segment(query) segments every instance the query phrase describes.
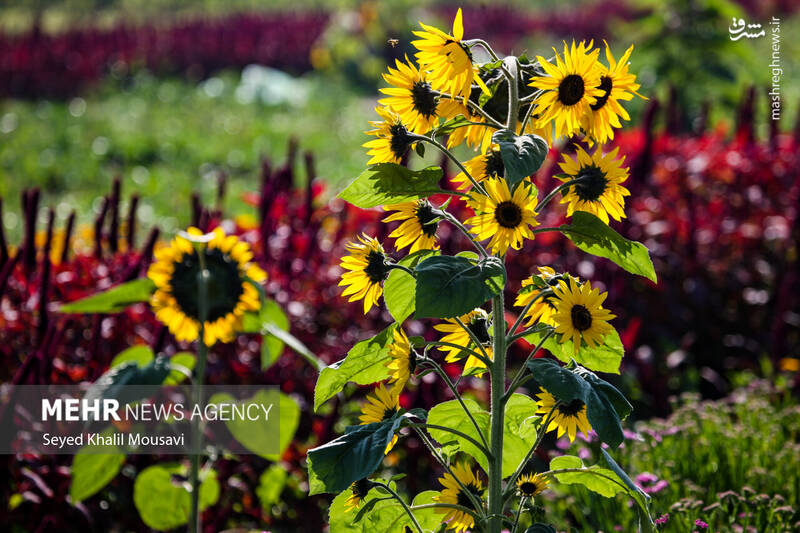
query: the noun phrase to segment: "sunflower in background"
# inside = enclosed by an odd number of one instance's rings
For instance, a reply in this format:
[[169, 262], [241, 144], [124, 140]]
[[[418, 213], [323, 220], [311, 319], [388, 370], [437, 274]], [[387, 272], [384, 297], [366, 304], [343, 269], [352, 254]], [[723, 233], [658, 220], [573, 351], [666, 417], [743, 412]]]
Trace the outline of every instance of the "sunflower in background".
[[486, 93], [491, 93], [478, 74], [478, 68], [473, 65], [471, 52], [468, 46], [462, 42], [464, 32], [462, 18], [462, 12], [459, 7], [453, 23], [452, 35], [447, 34], [437, 28], [419, 22], [424, 31], [413, 31], [415, 35], [421, 39], [411, 42], [419, 51], [415, 55], [422, 70], [430, 71], [429, 78], [434, 89], [445, 92], [454, 97], [459, 97], [465, 100], [469, 98], [473, 81], [479, 84]]
[[350, 487], [351, 493], [346, 500], [344, 506], [345, 512], [350, 512], [360, 507], [371, 488], [372, 484], [368, 479], [364, 478], [353, 482]]
[[388, 68], [388, 74], [383, 74], [384, 79], [391, 87], [379, 89], [388, 97], [378, 100], [380, 104], [390, 108], [398, 114], [402, 122], [407, 125], [410, 131], [419, 134], [425, 134], [438, 125], [439, 119], [437, 112], [439, 98], [426, 79], [427, 73], [419, 70], [406, 58], [406, 63], [396, 60], [397, 69]]
[[411, 246], [409, 253], [413, 253], [422, 250], [434, 250], [439, 249], [436, 233], [438, 228], [438, 221], [439, 215], [435, 213], [432, 204], [424, 198], [416, 201], [384, 206], [385, 211], [397, 211], [382, 220], [384, 222], [403, 221], [388, 237], [396, 238], [395, 247], [398, 251], [407, 246]]
[[389, 382], [394, 384], [398, 391], [402, 390], [416, 369], [416, 355], [411, 346], [408, 338], [402, 328], [398, 327], [393, 333], [393, 341], [389, 348], [390, 359], [386, 364], [391, 373], [389, 378]]
[[[361, 410], [362, 414], [359, 418], [361, 425], [365, 425], [378, 422], [392, 418], [399, 410], [399, 396], [388, 391], [382, 382], [374, 391], [367, 396], [367, 402], [363, 405]], [[398, 436], [395, 434], [385, 448], [384, 454], [388, 454], [398, 440]]]
[[341, 259], [340, 266], [348, 272], [342, 274], [339, 286], [346, 286], [341, 296], [350, 296], [349, 302], [363, 299], [364, 311], [365, 315], [374, 305], [378, 305], [378, 301], [383, 292], [382, 284], [389, 275], [388, 259], [381, 244], [375, 239], [363, 234], [359, 238], [360, 243], [356, 242], [350, 242], [346, 244], [346, 250], [350, 253]]
[[588, 434], [592, 429], [586, 414], [586, 406], [582, 400], [577, 399], [567, 403], [557, 401], [553, 395], [543, 389], [541, 394], [537, 395], [537, 409], [536, 414], [542, 416], [544, 420], [553, 411], [551, 419], [545, 432], [556, 431], [558, 439], [565, 434], [567, 434], [570, 442], [574, 441], [577, 431], [581, 431], [588, 439]]
[[[479, 183], [491, 178], [503, 178], [505, 174], [505, 168], [498, 144], [493, 144], [488, 151], [465, 162], [464, 166], [468, 173]], [[451, 180], [458, 190], [463, 191], [468, 189], [473, 185], [464, 172], [461, 172], [455, 176]]]
[[518, 496], [531, 499], [542, 492], [547, 488], [549, 481], [547, 477], [537, 473], [528, 473], [520, 476], [516, 483]]
[[541, 56], [537, 56], [537, 61], [547, 75], [532, 78], [530, 86], [545, 91], [534, 102], [538, 109], [543, 109], [537, 123], [537, 127], [543, 128], [553, 121], [555, 138], [572, 135], [580, 129], [581, 121], [590, 110], [590, 105], [595, 103], [603, 93], [599, 88], [600, 82], [597, 61], [599, 49], [589, 52], [592, 44], [586, 45], [583, 40], [576, 46], [573, 40], [571, 47], [564, 43], [563, 60], [556, 50], [556, 65], [552, 64]]
[[408, 128], [397, 113], [390, 109], [379, 105], [375, 110], [383, 120], [369, 122], [375, 128], [364, 133], [378, 138], [366, 142], [362, 146], [369, 149], [367, 153], [372, 157], [367, 164], [369, 165], [386, 162], [399, 163], [416, 143], [411, 136]]
[[619, 102], [633, 99], [634, 95], [644, 99], [648, 99], [636, 92], [640, 86], [636, 81], [636, 76], [628, 72], [629, 66], [628, 60], [635, 46], [631, 45], [617, 63], [611, 53], [608, 43], [604, 41], [606, 45], [606, 57], [610, 67], [606, 67], [598, 62], [597, 67], [600, 75], [598, 88], [603, 92], [597, 98], [596, 102], [590, 105], [590, 111], [584, 117], [582, 124], [583, 130], [597, 143], [602, 144], [614, 138], [614, 128], [621, 128], [620, 117], [625, 120], [630, 120], [630, 116]]
[[555, 323], [555, 331], [558, 335], [560, 344], [572, 339], [574, 347], [574, 353], [577, 354], [583, 340], [590, 348], [603, 344], [604, 337], [613, 330], [608, 321], [616, 317], [601, 306], [609, 293], [600, 293], [598, 289], [592, 289], [590, 281], [580, 284], [573, 278], [568, 281], [559, 280], [559, 286], [553, 289], [555, 298], [553, 302], [556, 309], [553, 319]]
[[[458, 318], [469, 330], [481, 344], [489, 358], [493, 359], [492, 342], [490, 331], [491, 325], [488, 314], [485, 310], [478, 308]], [[481, 353], [480, 347], [476, 346], [469, 333], [463, 329], [456, 319], [450, 318], [446, 323], [434, 325], [434, 329], [446, 334], [440, 341], [452, 344]], [[464, 367], [464, 373], [482, 375], [486, 366], [482, 361], [473, 355], [465, 355], [463, 349], [453, 346], [439, 346], [440, 350], [447, 353], [445, 362], [455, 362], [467, 356], [467, 360]]]
[[534, 233], [530, 230], [539, 224], [535, 219], [538, 202], [535, 187], [528, 180], [520, 183], [512, 195], [507, 182], [502, 179], [491, 178], [483, 183], [489, 196], [477, 195], [467, 199], [467, 203], [477, 214], [465, 221], [478, 240], [491, 239], [489, 243], [492, 253], [504, 255], [509, 247], [518, 250], [521, 246], [524, 239], [534, 239]]
[[[200, 310], [198, 277], [203, 264], [209, 273], [207, 288], [208, 307], [203, 325], [203, 341], [208, 346], [221, 342], [231, 342], [241, 326], [245, 312], [260, 310], [261, 304], [259, 292], [253, 283], [261, 283], [266, 280], [266, 273], [252, 262], [253, 255], [249, 245], [234, 235], [227, 236], [221, 228], [216, 228], [210, 241], [197, 246], [182, 236], [175, 237], [170, 244], [155, 251], [155, 262], [149, 267], [147, 275], [157, 288], [151, 298], [151, 305], [157, 318], [168, 327], [177, 340], [191, 342], [198, 339], [200, 332]], [[192, 227], [186, 231], [191, 235], [199, 236], [203, 234], [199, 229]]]
[[626, 216], [624, 210], [624, 197], [630, 195], [629, 190], [621, 185], [628, 177], [628, 169], [622, 167], [626, 157], [615, 159], [619, 151], [619, 146], [605, 156], [598, 147], [591, 156], [581, 147], [577, 145], [576, 160], [564, 154], [564, 161], [558, 164], [566, 175], [558, 178], [564, 182], [577, 179], [582, 180], [570, 186], [560, 201], [567, 204], [567, 216], [572, 216], [575, 211], [585, 211], [593, 214], [608, 224], [609, 216], [618, 222]]
[[[534, 276], [530, 276], [522, 281], [521, 287], [513, 306], [523, 307], [527, 306], [534, 298], [537, 298], [525, 315], [528, 319], [524, 326], [529, 327], [538, 322], [551, 325], [555, 325], [553, 320], [556, 310], [553, 304], [554, 296], [549, 294], [538, 297], [541, 290], [545, 290], [547, 287], [540, 287]], [[548, 286], [557, 285], [560, 278], [552, 267], [544, 267], [538, 267], [538, 277]]]
[[[483, 489], [483, 483], [466, 463], [456, 463], [452, 468], [452, 475], [448, 472], [438, 479], [444, 489], [432, 498], [435, 502], [461, 506], [470, 509], [474, 508], [472, 500], [465, 492], [461, 485], [476, 498], [480, 500]], [[435, 512], [446, 514], [442, 521], [447, 522], [448, 529], [460, 533], [474, 526], [474, 520], [472, 515], [458, 509], [437, 507]]]

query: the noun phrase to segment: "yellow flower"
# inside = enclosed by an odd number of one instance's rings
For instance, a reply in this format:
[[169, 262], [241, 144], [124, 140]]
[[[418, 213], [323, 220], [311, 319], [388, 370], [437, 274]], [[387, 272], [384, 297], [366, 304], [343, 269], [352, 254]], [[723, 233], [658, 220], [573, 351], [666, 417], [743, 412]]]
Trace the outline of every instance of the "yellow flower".
[[[476, 498], [480, 501], [483, 488], [482, 482], [466, 463], [457, 463], [452, 468], [453, 476], [448, 472], [438, 479], [440, 484], [445, 488], [432, 498], [435, 502], [461, 506], [470, 509], [475, 509], [471, 499], [464, 491], [458, 481]], [[436, 512], [445, 514], [443, 521], [448, 523], [448, 529], [460, 533], [474, 526], [474, 520], [472, 515], [458, 509], [448, 508], [436, 508]]]
[[549, 481], [546, 476], [539, 474], [534, 474], [528, 473], [520, 476], [516, 483], [518, 496], [531, 499], [542, 492], [547, 488]]
[[350, 512], [360, 507], [367, 495], [371, 487], [371, 482], [367, 479], [361, 479], [352, 483], [350, 487], [351, 495], [346, 499], [344, 507], [345, 512]]
[[383, 219], [383, 222], [403, 221], [389, 236], [397, 239], [394, 246], [398, 251], [407, 246], [411, 245], [409, 253], [413, 253], [420, 250], [432, 250], [439, 249], [436, 234], [438, 227], [437, 216], [434, 212], [433, 207], [425, 198], [416, 201], [393, 205], [384, 206], [384, 210], [397, 212]]
[[491, 178], [483, 183], [489, 196], [475, 195], [466, 202], [476, 211], [476, 215], [464, 221], [479, 240], [491, 239], [489, 245], [493, 253], [503, 255], [509, 247], [518, 250], [525, 238], [534, 239], [534, 234], [530, 229], [539, 224], [535, 219], [538, 202], [535, 188], [528, 180], [520, 183], [512, 196], [506, 180]]
[[570, 338], [574, 345], [574, 353], [578, 352], [582, 340], [590, 347], [600, 345], [608, 333], [613, 330], [608, 321], [616, 317], [601, 306], [609, 293], [599, 293], [599, 289], [592, 289], [589, 281], [581, 285], [574, 278], [570, 278], [569, 283], [560, 279], [558, 287], [554, 287], [554, 303], [556, 311], [552, 318], [555, 323], [555, 331], [559, 336], [559, 342], [563, 343]]
[[591, 42], [588, 46], [582, 41], [576, 46], [573, 41], [571, 48], [564, 42], [564, 59], [556, 52], [556, 65], [552, 64], [539, 55], [536, 60], [548, 76], [534, 77], [530, 82], [530, 86], [546, 91], [536, 98], [535, 103], [542, 111], [537, 123], [537, 127], [545, 127], [550, 121], [554, 122], [556, 139], [563, 135], [569, 136], [578, 131], [583, 117], [590, 111], [589, 107], [604, 93], [597, 87], [600, 85], [599, 72], [596, 65], [599, 49], [590, 52]]
[[584, 116], [582, 127], [591, 138], [598, 143], [602, 144], [614, 138], [613, 128], [621, 128], [620, 117], [625, 120], [630, 120], [630, 116], [620, 103], [620, 101], [627, 101], [632, 99], [634, 95], [648, 99], [636, 92], [640, 86], [636, 81], [636, 76], [628, 72], [629, 66], [628, 60], [633, 50], [633, 44], [628, 48], [618, 62], [614, 59], [606, 42], [606, 57], [610, 67], [606, 67], [598, 62], [597, 66], [600, 75], [598, 88], [603, 92], [597, 98], [596, 102], [590, 105], [590, 111]]
[[389, 97], [381, 99], [379, 103], [395, 111], [410, 131], [420, 134], [425, 134], [438, 124], [437, 108], [439, 99], [426, 79], [426, 72], [418, 70], [406, 57], [406, 64], [396, 60], [397, 69], [388, 68], [389, 74], [383, 74], [383, 79], [393, 87], [379, 89]]
[[393, 334], [393, 341], [389, 349], [389, 354], [391, 358], [386, 364], [391, 372], [389, 382], [394, 383], [398, 391], [402, 389], [416, 369], [416, 355], [412, 349], [408, 338], [402, 329], [398, 327]]
[[580, 183], [572, 184], [563, 195], [561, 203], [567, 203], [567, 216], [572, 216], [575, 211], [584, 211], [594, 214], [608, 225], [610, 217], [618, 221], [626, 217], [624, 210], [624, 197], [630, 195], [630, 191], [621, 185], [628, 178], [628, 169], [622, 167], [625, 157], [615, 160], [620, 147], [605, 155], [599, 148], [590, 156], [583, 148], [577, 147], [577, 160], [564, 155], [564, 162], [558, 164], [567, 176], [559, 178], [564, 182], [580, 178]]
[[[363, 405], [361, 410], [362, 414], [359, 418], [361, 425], [365, 425], [386, 420], [394, 416], [399, 410], [399, 395], [391, 393], [386, 389], [382, 382], [372, 393], [367, 396], [367, 402]], [[388, 454], [398, 440], [398, 436], [394, 435], [391, 441], [387, 445], [383, 454]]]
[[454, 97], [469, 98], [471, 90], [471, 85], [474, 79], [488, 93], [488, 89], [478, 75], [478, 69], [473, 65], [471, 51], [462, 41], [463, 33], [462, 13], [460, 7], [453, 22], [452, 35], [445, 33], [437, 28], [419, 22], [424, 31], [414, 31], [415, 35], [421, 39], [411, 42], [419, 51], [415, 56], [422, 70], [429, 71], [429, 79], [434, 89], [445, 92]]
[[410, 135], [407, 125], [403, 123], [399, 115], [389, 108], [379, 106], [374, 108], [383, 120], [369, 122], [375, 128], [364, 133], [378, 137], [361, 145], [368, 148], [368, 155], [372, 156], [367, 165], [386, 162], [399, 163], [402, 159], [415, 144]]
[[[464, 166], [469, 174], [479, 183], [491, 178], [496, 178], [500, 179], [504, 178], [505, 169], [499, 147], [497, 144], [491, 146], [490, 150], [465, 162]], [[462, 191], [467, 190], [472, 186], [471, 182], [465, 173], [461, 172], [450, 180]]]
[[[493, 357], [493, 353], [491, 343], [489, 315], [485, 310], [478, 308], [458, 318], [467, 327], [480, 342], [490, 359]], [[440, 341], [470, 349], [482, 354], [479, 347], [474, 344], [469, 333], [462, 328], [455, 319], [450, 318], [446, 323], [435, 325], [433, 329], [446, 334]], [[486, 366], [481, 360], [470, 354], [467, 358], [464, 369], [464, 374], [471, 374], [482, 375]], [[440, 350], [447, 353], [445, 362], [456, 362], [464, 357], [463, 350], [457, 347], [441, 346]]]
[[[209, 242], [196, 248], [192, 242], [181, 236], [175, 237], [169, 245], [156, 250], [154, 263], [149, 267], [147, 275], [157, 287], [151, 298], [151, 304], [157, 318], [168, 327], [177, 340], [191, 342], [198, 338], [200, 331], [200, 320], [198, 290], [198, 276], [201, 266], [201, 256], [209, 273], [208, 292], [208, 308], [203, 327], [205, 344], [210, 346], [218, 342], [231, 342], [240, 328], [245, 312], [259, 310], [261, 305], [259, 292], [249, 280], [260, 283], [266, 280], [266, 272], [252, 263], [253, 255], [249, 245], [234, 235], [226, 236], [222, 228], [216, 228]], [[188, 233], [199, 236], [203, 234], [198, 228], [189, 228]]]
[[[487, 151], [491, 144], [492, 136], [495, 130], [487, 126], [477, 125], [473, 124], [455, 129], [448, 135], [447, 148], [452, 148], [466, 142], [467, 146], [475, 149], [479, 149], [482, 153]], [[471, 110], [461, 102], [447, 98], [441, 98], [438, 110], [440, 117], [449, 120], [457, 117], [462, 116], [471, 122], [483, 122], [483, 118], [478, 114], [473, 114]]]
[[365, 315], [373, 305], [378, 305], [378, 301], [383, 291], [381, 284], [388, 276], [387, 258], [383, 248], [377, 240], [364, 234], [359, 237], [360, 243], [350, 241], [346, 246], [349, 255], [343, 257], [340, 263], [341, 268], [348, 270], [342, 274], [339, 286], [346, 286], [341, 296], [350, 296], [349, 302], [363, 299], [364, 311]]
[[547, 432], [557, 430], [557, 437], [561, 438], [566, 432], [571, 443], [574, 440], [579, 429], [588, 439], [588, 433], [592, 429], [588, 421], [586, 414], [586, 407], [583, 401], [577, 399], [568, 403], [558, 402], [553, 395], [543, 389], [543, 392], [538, 395], [537, 410], [536, 414], [542, 415], [544, 421], [555, 406], [551, 420], [546, 430]]
[[[545, 295], [536, 299], [526, 314], [528, 320], [525, 324], [526, 328], [537, 322], [554, 325], [553, 318], [555, 312], [555, 308], [552, 302], [554, 298], [552, 295]], [[542, 287], [537, 286], [533, 276], [522, 280], [522, 287], [515, 300], [514, 306], [525, 307], [532, 300], [537, 297]], [[541, 277], [548, 286], [552, 283], [556, 283], [559, 278], [551, 267], [538, 267], [539, 277]]]

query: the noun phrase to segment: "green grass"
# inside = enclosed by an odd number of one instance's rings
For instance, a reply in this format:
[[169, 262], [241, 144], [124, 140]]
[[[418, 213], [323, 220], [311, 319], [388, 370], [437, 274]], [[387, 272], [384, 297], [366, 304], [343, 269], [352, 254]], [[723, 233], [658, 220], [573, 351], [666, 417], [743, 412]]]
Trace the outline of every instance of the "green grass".
[[[142, 198], [140, 218], [146, 225], [157, 221], [163, 229], [169, 230], [189, 223], [191, 192], [200, 192], [208, 203], [214, 199], [218, 172], [225, 172], [230, 177], [225, 213], [233, 215], [249, 208], [241, 202], [241, 192], [257, 189], [261, 155], [267, 155], [275, 164], [283, 164], [290, 136], [300, 139], [300, 149], [314, 152], [317, 174], [334, 185], [347, 181], [363, 170], [367, 158], [361, 146], [374, 101], [357, 94], [341, 83], [312, 74], [300, 79], [310, 94], [303, 105], [244, 103], [236, 98], [239, 75], [229, 73], [198, 85], [176, 80], [159, 80], [139, 74], [128, 88], [110, 82], [89, 95], [66, 102], [0, 101], [0, 196], [5, 197], [5, 227], [14, 236], [20, 235], [19, 200], [21, 189], [35, 185], [43, 188], [45, 205], [56, 207], [60, 220], [74, 208], [82, 221], [91, 220], [102, 195], [106, 194], [114, 177], [122, 177], [125, 197], [136, 191]], [[297, 175], [306, 179], [301, 167]]]

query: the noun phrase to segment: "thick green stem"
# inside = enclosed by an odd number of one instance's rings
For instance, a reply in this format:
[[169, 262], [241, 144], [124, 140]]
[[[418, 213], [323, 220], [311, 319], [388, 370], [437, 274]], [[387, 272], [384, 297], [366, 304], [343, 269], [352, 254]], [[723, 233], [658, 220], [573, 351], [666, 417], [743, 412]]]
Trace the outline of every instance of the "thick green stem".
[[488, 533], [500, 533], [502, 525], [503, 496], [502, 481], [502, 469], [504, 426], [504, 411], [503, 398], [505, 387], [506, 338], [504, 311], [504, 296], [502, 291], [494, 297], [492, 303], [494, 334], [494, 358], [491, 369], [491, 409], [490, 432], [490, 446], [493, 456], [489, 464], [488, 506], [489, 512]]
[[[205, 327], [204, 323], [208, 313], [208, 285], [210, 273], [205, 267], [205, 249], [198, 251], [201, 267], [198, 277], [198, 312], [200, 325], [198, 341], [196, 374], [193, 385], [193, 400], [195, 405], [199, 405], [202, 401], [202, 393], [207, 357], [207, 348], [204, 337]], [[199, 505], [199, 496], [200, 486], [199, 475], [203, 435], [200, 424], [200, 416], [192, 419], [191, 431], [193, 448], [191, 458], [190, 476], [191, 496], [191, 513], [189, 517], [189, 532], [194, 533], [200, 533], [202, 528]]]
[[509, 56], [504, 59], [502, 69], [508, 81], [509, 91], [509, 103], [507, 121], [507, 129], [515, 131], [518, 120], [519, 110], [518, 79], [518, 63], [517, 58], [513, 56]]

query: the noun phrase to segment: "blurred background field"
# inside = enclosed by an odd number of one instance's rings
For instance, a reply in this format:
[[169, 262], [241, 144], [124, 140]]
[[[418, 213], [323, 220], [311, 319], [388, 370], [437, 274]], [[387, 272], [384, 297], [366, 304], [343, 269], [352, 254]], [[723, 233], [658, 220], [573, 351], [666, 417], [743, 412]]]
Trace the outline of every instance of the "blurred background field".
[[[0, 190], [3, 232], [0, 242], [0, 358], [4, 361], [1, 381], [70, 383], [98, 377], [117, 353], [137, 342], [171, 353], [183, 349], [139, 306], [122, 316], [63, 318], [52, 312], [59, 304], [144, 273], [155, 241], [191, 223], [207, 227], [221, 222], [251, 241], [271, 279], [266, 292], [286, 310], [293, 332], [328, 363], [339, 360], [353, 343], [384, 327], [388, 316], [344, 305], [336, 285], [344, 243], [358, 231], [387, 236], [378, 212], [357, 212], [331, 199], [368, 161], [362, 147], [385, 67], [406, 54], [418, 19], [448, 28], [457, 4], [420, 1], [88, 0], [0, 2]], [[702, 518], [716, 531], [794, 531], [800, 521], [800, 424], [797, 401], [800, 367], [800, 215], [800, 81], [799, 4], [790, 0], [599, 0], [552, 3], [517, 0], [505, 3], [463, 2], [466, 35], [487, 39], [504, 52], [546, 52], [563, 39], [607, 39], [617, 57], [633, 42], [632, 67], [649, 99], [630, 102], [631, 126], [615, 139], [631, 165], [629, 219], [615, 228], [651, 248], [660, 285], [619, 276], [616, 267], [541, 236], [516, 257], [516, 281], [543, 263], [570, 270], [606, 289], [627, 354], [621, 375], [613, 378], [637, 406], [628, 440], [617, 458], [652, 495], [655, 515], [671, 514], [663, 530], [685, 532]], [[354, 422], [363, 390], [351, 389], [316, 416], [311, 413], [314, 372], [289, 350], [269, 368], [260, 368], [260, 339], [251, 336], [220, 350], [210, 363], [210, 380], [222, 383], [275, 383], [301, 407], [295, 439], [279, 460], [222, 458], [215, 466], [225, 495], [204, 517], [214, 531], [237, 525], [283, 531], [321, 531], [329, 501], [324, 497], [306, 498], [304, 451], [342, 431], [329, 414], [336, 408]], [[69, 500], [70, 464], [50, 458], [28, 458], [20, 465], [5, 464], [8, 519], [18, 531], [34, 531], [52, 517], [54, 524], [147, 531], [130, 502], [132, 479], [150, 460], [135, 456], [107, 488], [77, 504]], [[552, 492], [546, 518], [580, 531], [627, 531], [634, 512], [622, 498], [612, 506], [588, 493], [568, 494]], [[730, 41], [728, 30], [732, 16], [759, 23], [780, 18], [783, 110], [779, 123], [768, 118], [769, 39]], [[413, 443], [387, 471], [412, 464], [404, 488], [412, 493], [429, 485], [432, 467]], [[445, 400], [437, 385], [423, 380], [402, 399], [410, 405]], [[268, 491], [261, 476], [275, 466], [290, 473]], [[599, 452], [592, 442], [578, 442], [572, 451], [588, 458]], [[541, 191], [553, 187], [552, 167], [535, 177]], [[466, 382], [475, 398], [485, 393], [479, 379]], [[517, 364], [527, 353], [518, 345], [509, 356]], [[445, 250], [459, 243], [444, 231]], [[73, 241], [64, 249], [73, 212]], [[566, 445], [552, 441], [547, 447], [559, 454]], [[10, 256], [19, 249], [25, 252], [17, 265]]]

